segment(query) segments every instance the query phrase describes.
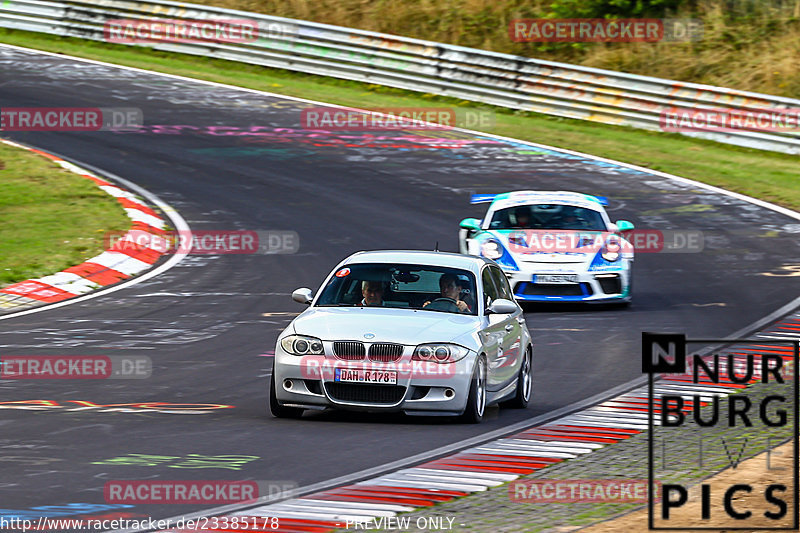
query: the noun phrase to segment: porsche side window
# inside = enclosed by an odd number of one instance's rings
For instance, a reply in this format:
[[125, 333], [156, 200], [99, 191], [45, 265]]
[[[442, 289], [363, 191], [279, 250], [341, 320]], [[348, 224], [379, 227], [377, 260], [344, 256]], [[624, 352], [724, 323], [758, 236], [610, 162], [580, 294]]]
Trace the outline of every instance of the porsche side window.
[[498, 294], [489, 267], [483, 269], [482, 278], [485, 302], [486, 306], [490, 305], [492, 301], [498, 299]]

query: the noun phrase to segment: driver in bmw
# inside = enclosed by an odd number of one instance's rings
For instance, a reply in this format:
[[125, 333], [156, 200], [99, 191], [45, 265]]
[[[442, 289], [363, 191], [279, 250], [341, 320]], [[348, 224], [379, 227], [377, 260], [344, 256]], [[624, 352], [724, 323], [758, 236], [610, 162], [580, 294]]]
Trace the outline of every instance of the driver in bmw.
[[[455, 304], [458, 308], [459, 312], [466, 313], [470, 313], [470, 308], [468, 304], [459, 298], [461, 292], [461, 288], [458, 283], [457, 275], [446, 273], [441, 276], [439, 281], [441, 297], [453, 300]], [[429, 300], [423, 304], [423, 308], [430, 304], [433, 301]]]
[[383, 283], [379, 281], [368, 281], [366, 280], [362, 282], [362, 294], [363, 298], [360, 305], [363, 306], [383, 306], [384, 304], [383, 300], [384, 288]]

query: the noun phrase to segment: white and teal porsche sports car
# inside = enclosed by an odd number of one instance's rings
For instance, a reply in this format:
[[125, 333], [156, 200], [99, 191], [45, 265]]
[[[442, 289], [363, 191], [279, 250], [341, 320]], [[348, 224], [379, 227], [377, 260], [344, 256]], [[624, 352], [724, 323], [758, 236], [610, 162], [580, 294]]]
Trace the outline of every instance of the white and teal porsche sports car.
[[608, 204], [605, 198], [569, 191], [515, 191], [502, 194], [477, 194], [472, 196], [471, 203], [491, 203], [483, 220], [468, 218], [461, 221], [459, 240], [461, 253], [485, 257], [495, 261], [508, 277], [516, 300], [523, 302], [613, 302], [626, 303], [631, 300], [633, 246], [622, 236], [633, 229], [633, 224], [625, 220], [611, 222], [604, 208]]

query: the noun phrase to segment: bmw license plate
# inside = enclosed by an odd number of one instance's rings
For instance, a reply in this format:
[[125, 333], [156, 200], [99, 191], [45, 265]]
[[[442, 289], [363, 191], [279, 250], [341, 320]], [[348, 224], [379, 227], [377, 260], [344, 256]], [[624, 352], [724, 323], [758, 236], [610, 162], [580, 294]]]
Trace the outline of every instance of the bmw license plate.
[[386, 384], [397, 385], [397, 371], [381, 371], [357, 369], [346, 369], [336, 368], [333, 381], [340, 382], [380, 384]]
[[533, 277], [533, 283], [544, 284], [573, 284], [578, 283], [578, 276], [574, 274], [538, 274]]

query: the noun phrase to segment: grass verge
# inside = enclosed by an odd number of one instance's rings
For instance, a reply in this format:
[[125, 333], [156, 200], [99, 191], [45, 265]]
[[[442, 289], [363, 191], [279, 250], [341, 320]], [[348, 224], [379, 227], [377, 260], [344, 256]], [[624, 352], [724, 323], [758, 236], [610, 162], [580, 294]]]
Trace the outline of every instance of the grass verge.
[[[686, 177], [773, 202], [795, 209], [800, 209], [800, 182], [797, 178], [798, 157], [794, 156], [732, 146], [690, 138], [677, 134], [646, 131], [516, 111], [498, 107], [479, 106], [496, 112], [496, 123], [487, 132], [585, 152]], [[338, 104], [362, 107], [381, 107], [404, 106], [417, 107], [451, 105], [479, 107], [472, 102], [373, 85], [194, 56], [158, 51], [143, 47], [133, 47], [12, 30], [0, 30], [0, 42], [212, 81]]]
[[129, 228], [130, 222], [122, 208], [115, 200], [89, 180], [64, 169], [47, 159], [23, 149], [0, 144], [0, 286], [30, 278], [51, 274], [80, 263], [104, 250], [103, 236], [106, 231], [123, 231]]

